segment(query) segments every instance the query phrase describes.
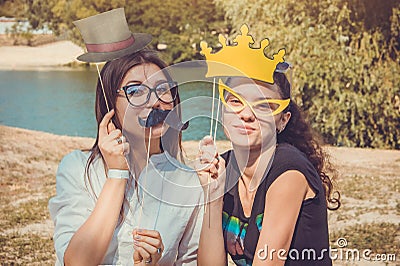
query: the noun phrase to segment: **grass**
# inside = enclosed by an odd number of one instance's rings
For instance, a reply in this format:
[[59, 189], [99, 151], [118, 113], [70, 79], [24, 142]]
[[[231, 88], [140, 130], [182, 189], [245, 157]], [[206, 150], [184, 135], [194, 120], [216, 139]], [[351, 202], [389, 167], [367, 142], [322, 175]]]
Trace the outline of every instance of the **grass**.
[[35, 234], [31, 233], [27, 234], [22, 234], [14, 232], [5, 236], [0, 234], [0, 260], [2, 265], [15, 264], [28, 264], [47, 265], [54, 264], [55, 258], [55, 253], [52, 239], [49, 237], [45, 237]]
[[[376, 183], [376, 178], [369, 176], [352, 175], [352, 176], [345, 177], [347, 178], [341, 180], [339, 184], [339, 188], [342, 194], [346, 195], [350, 195], [352, 198], [362, 200], [366, 200], [369, 195], [370, 194], [364, 192], [367, 191]], [[379, 187], [379, 184], [375, 184], [378, 185]]]
[[2, 231], [8, 229], [12, 228], [16, 226], [20, 227], [28, 225], [33, 223], [37, 223], [42, 222], [49, 218], [47, 206], [49, 198], [43, 198], [45, 199], [34, 200], [22, 203], [17, 206], [10, 204], [3, 206], [1, 211], [3, 215], [0, 224]]
[[337, 247], [336, 241], [340, 238], [345, 238], [348, 244], [347, 244], [346, 248], [362, 250], [366, 249], [370, 249], [375, 253], [397, 253], [400, 249], [400, 224], [386, 223], [372, 223], [370, 224], [359, 224], [352, 226], [348, 227], [344, 230], [337, 231], [331, 232], [330, 236], [331, 242], [331, 247]]
[[345, 195], [354, 199], [359, 200], [377, 200], [377, 203], [388, 204], [388, 199], [392, 198], [396, 198], [400, 191], [400, 179], [395, 176], [390, 176], [384, 175], [380, 176], [370, 175], [348, 175], [344, 177], [338, 182], [338, 187], [342, 195]]
[[[53, 231], [51, 224], [47, 207], [49, 198], [55, 194], [55, 174], [58, 164], [62, 157], [73, 149], [90, 147], [93, 140], [58, 136], [37, 132], [16, 129], [0, 126], [0, 212], [0, 265], [28, 265], [54, 265], [55, 259], [55, 253], [51, 236]], [[370, 172], [366, 171], [360, 173], [360, 166], [347, 161], [337, 167], [342, 173], [337, 182], [342, 196], [342, 206], [338, 211], [330, 212], [330, 232], [331, 246], [335, 247], [337, 238], [343, 237], [347, 239], [349, 248], [370, 249], [378, 253], [397, 253], [400, 249], [400, 218], [400, 201], [398, 197], [400, 190], [400, 180], [397, 173], [396, 164], [391, 162], [381, 171]], [[35, 230], [37, 224], [42, 224], [46, 231]], [[372, 213], [373, 220], [364, 220], [366, 216], [370, 217]], [[197, 142], [193, 142], [190, 146], [197, 147]], [[380, 165], [374, 165], [375, 169], [379, 169]], [[400, 157], [392, 160], [400, 161]], [[370, 166], [362, 164], [364, 168]], [[381, 220], [375, 223], [375, 219]]]

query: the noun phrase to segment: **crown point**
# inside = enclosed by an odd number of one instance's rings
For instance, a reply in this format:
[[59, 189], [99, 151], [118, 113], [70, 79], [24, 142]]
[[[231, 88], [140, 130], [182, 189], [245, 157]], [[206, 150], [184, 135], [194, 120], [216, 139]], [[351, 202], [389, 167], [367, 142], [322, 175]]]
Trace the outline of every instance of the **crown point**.
[[226, 46], [226, 38], [221, 34], [219, 34], [218, 38], [221, 45], [224, 47]]
[[278, 54], [283, 60], [283, 56], [284, 56], [286, 51], [285, 50], [283, 47], [282, 50], [281, 48], [278, 52]]
[[245, 24], [243, 24], [240, 29], [241, 33], [243, 36], [248, 35], [249, 29], [247, 25]]
[[[206, 75], [206, 77], [230, 76], [245, 76], [253, 79], [260, 80], [270, 83], [274, 83], [273, 76], [277, 64], [284, 61], [285, 49], [281, 49], [270, 58], [264, 53], [264, 49], [269, 45], [269, 40], [266, 38], [261, 41], [261, 48], [254, 48], [249, 45], [254, 43], [254, 40], [252, 36], [248, 34], [249, 30], [247, 25], [243, 24], [240, 29], [241, 33], [233, 40], [233, 44], [229, 45], [226, 38], [221, 33], [219, 36], [219, 41], [222, 47], [218, 52], [211, 54], [212, 49], [204, 42], [200, 42], [201, 52], [204, 56], [205, 55], [208, 68]], [[212, 64], [215, 62], [219, 64]]]
[[266, 38], [262, 40], [260, 44], [261, 45], [261, 49], [264, 50], [269, 44], [270, 43], [268, 39]]
[[279, 50], [278, 53], [274, 54], [273, 59], [275, 62], [280, 63], [284, 62], [285, 49], [283, 48]]
[[203, 41], [201, 41], [200, 44], [201, 49], [200, 53], [204, 55], [209, 55], [211, 52], [212, 48], [208, 47], [208, 46], [207, 42]]
[[245, 24], [244, 23], [241, 27], [240, 32], [241, 30], [241, 34], [237, 35], [236, 38], [233, 39], [234, 43], [237, 43], [239, 47], [240, 46], [249, 46], [249, 44], [254, 44], [254, 40], [252, 36], [248, 34], [249, 30], [247, 25]]

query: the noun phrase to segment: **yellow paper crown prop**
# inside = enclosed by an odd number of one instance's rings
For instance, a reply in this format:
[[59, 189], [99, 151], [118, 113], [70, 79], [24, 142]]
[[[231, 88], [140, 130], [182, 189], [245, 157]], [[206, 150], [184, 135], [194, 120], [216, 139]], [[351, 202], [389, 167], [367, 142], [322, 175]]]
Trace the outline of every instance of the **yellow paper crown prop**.
[[226, 39], [223, 35], [219, 34], [219, 41], [223, 48], [218, 52], [211, 54], [212, 48], [208, 47], [207, 43], [203, 41], [200, 44], [201, 52], [206, 58], [208, 69], [205, 77], [226, 76], [245, 76], [270, 83], [274, 83], [273, 78], [273, 74], [278, 63], [284, 62], [285, 49], [280, 49], [277, 53], [272, 56], [272, 59], [268, 58], [264, 53], [264, 49], [269, 45], [269, 40], [266, 38], [261, 41], [261, 48], [254, 48], [250, 47], [250, 44], [254, 44], [254, 40], [252, 36], [247, 34], [249, 30], [247, 25], [243, 24], [240, 29], [241, 33], [233, 40], [236, 45], [230, 46], [226, 45]]

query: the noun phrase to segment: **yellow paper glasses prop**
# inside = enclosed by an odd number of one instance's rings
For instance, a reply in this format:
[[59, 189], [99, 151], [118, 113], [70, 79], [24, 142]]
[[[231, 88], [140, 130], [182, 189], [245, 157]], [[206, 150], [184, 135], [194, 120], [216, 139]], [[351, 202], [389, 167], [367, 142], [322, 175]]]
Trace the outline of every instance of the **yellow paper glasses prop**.
[[228, 86], [223, 83], [221, 79], [219, 81], [219, 92], [220, 98], [223, 104], [229, 109], [235, 112], [239, 112], [243, 110], [248, 106], [249, 106], [253, 113], [257, 116], [273, 116], [278, 114], [285, 110], [290, 103], [290, 99], [265, 99], [254, 102], [250, 102], [246, 100]]

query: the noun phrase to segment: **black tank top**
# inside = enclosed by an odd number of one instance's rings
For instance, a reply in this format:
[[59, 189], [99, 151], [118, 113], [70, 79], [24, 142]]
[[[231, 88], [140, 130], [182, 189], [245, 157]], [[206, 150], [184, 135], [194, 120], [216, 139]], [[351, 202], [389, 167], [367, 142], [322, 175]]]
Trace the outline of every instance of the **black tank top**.
[[245, 217], [240, 199], [238, 189], [238, 181], [240, 174], [233, 151], [229, 150], [221, 156], [226, 160], [226, 173], [227, 175], [225, 187], [227, 191], [224, 196], [223, 215], [223, 228], [225, 247], [226, 252], [229, 253], [233, 261], [238, 265], [251, 265], [252, 263], [262, 226], [264, 211], [266, 193], [271, 185], [280, 175], [289, 170], [296, 170], [301, 172], [306, 178], [310, 186], [316, 194], [314, 198], [303, 201], [296, 224], [289, 251], [286, 255], [287, 259], [285, 265], [333, 265], [329, 255], [329, 241], [327, 219], [327, 209], [324, 189], [320, 178], [317, 172], [311, 163], [303, 153], [293, 146], [285, 143], [277, 146], [270, 170], [264, 174], [262, 181], [257, 190], [252, 208], [250, 217]]

